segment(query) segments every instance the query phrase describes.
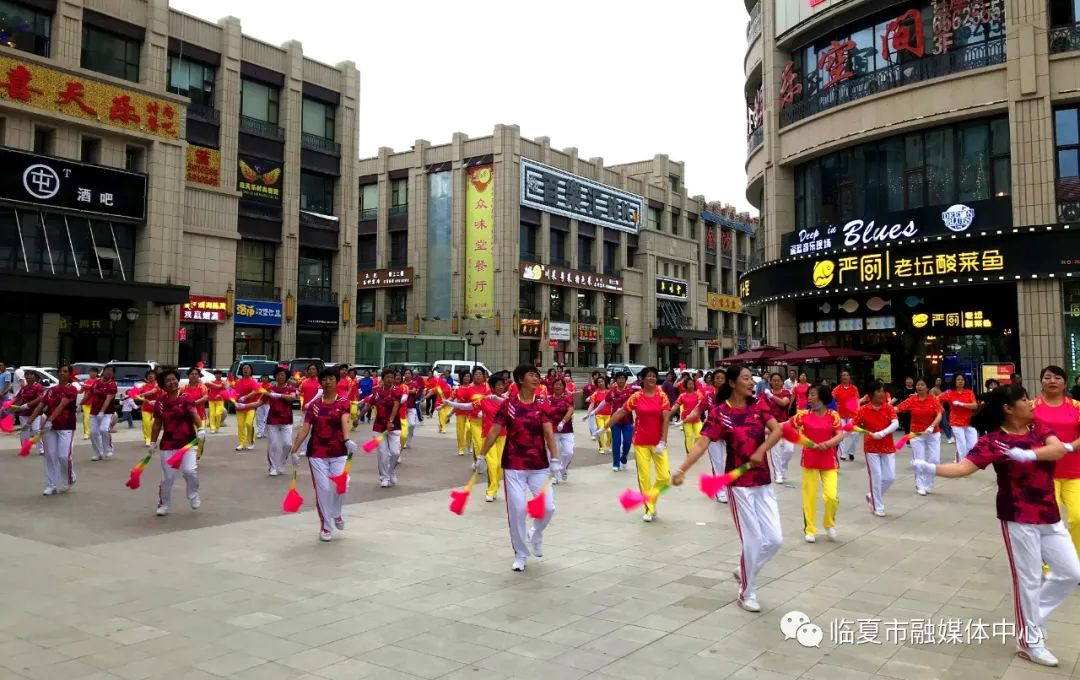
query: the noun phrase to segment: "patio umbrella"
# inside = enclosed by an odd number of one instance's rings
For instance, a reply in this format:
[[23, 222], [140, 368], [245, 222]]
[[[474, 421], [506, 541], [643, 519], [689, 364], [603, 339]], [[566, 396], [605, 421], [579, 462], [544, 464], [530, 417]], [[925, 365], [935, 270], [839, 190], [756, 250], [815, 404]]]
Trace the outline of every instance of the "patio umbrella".
[[827, 346], [822, 342], [818, 342], [798, 350], [777, 356], [772, 359], [773, 363], [793, 364], [814, 363], [838, 363], [842, 361], [859, 360], [876, 360], [880, 355], [851, 348]]
[[757, 348], [721, 359], [718, 363], [725, 365], [745, 364], [754, 365], [762, 365], [776, 363], [772, 360], [776, 357], [784, 354], [784, 350], [771, 345], [764, 345]]

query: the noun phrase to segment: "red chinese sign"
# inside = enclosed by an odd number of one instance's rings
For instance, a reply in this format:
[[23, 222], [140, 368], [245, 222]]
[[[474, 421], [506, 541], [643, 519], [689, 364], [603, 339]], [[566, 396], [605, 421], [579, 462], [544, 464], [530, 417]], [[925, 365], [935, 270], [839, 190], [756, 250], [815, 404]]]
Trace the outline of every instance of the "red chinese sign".
[[763, 123], [765, 110], [764, 101], [764, 85], [757, 90], [754, 100], [753, 106], [748, 108], [748, 132], [752, 132], [760, 128]]
[[849, 68], [850, 55], [856, 48], [854, 41], [847, 39], [840, 41], [833, 40], [830, 46], [819, 54], [818, 68], [826, 73], [828, 78], [822, 87], [826, 89], [855, 76], [854, 72]]
[[717, 228], [712, 226], [708, 226], [705, 231], [706, 240], [705, 243], [705, 247], [706, 253], [715, 254], [716, 250], [717, 242], [716, 234]]
[[885, 61], [894, 62], [893, 54], [905, 51], [919, 58], [924, 56], [925, 48], [922, 17], [921, 12], [916, 9], [911, 9], [906, 12], [888, 24], [884, 33], [881, 37], [882, 55]]
[[794, 102], [802, 93], [803, 88], [801, 84], [797, 82], [798, 77], [794, 71], [794, 62], [789, 62], [785, 67], [781, 75], [779, 102], [781, 109]]
[[181, 306], [181, 320], [186, 321], [219, 323], [226, 322], [226, 298], [200, 296], [191, 296], [188, 303]]

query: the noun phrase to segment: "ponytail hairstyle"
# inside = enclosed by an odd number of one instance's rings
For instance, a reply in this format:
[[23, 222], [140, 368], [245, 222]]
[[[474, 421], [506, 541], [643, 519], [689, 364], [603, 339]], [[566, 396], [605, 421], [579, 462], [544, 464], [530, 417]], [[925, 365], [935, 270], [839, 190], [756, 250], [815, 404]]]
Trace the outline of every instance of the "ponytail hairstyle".
[[715, 399], [717, 404], [726, 401], [731, 398], [734, 390], [734, 384], [743, 370], [749, 370], [741, 364], [736, 364], [729, 367], [724, 371], [725, 379], [725, 383], [717, 389]]
[[1007, 384], [995, 388], [986, 394], [983, 404], [974, 414], [971, 419], [971, 425], [977, 430], [980, 435], [997, 430], [1001, 427], [1005, 419], [1005, 407], [1013, 405], [1020, 400], [1029, 398], [1027, 392], [1022, 386], [1014, 384]]

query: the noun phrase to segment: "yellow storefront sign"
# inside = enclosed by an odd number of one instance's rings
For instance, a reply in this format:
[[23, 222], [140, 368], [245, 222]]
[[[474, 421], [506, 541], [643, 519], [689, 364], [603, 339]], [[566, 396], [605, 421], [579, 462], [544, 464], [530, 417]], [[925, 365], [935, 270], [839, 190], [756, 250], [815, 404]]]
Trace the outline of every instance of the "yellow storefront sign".
[[186, 181], [211, 186], [220, 186], [220, 150], [194, 145], [189, 145], [186, 152]]
[[493, 190], [494, 175], [493, 166], [489, 164], [467, 168], [465, 231], [465, 318], [491, 318], [494, 313], [494, 268], [493, 253], [494, 231]]
[[832, 285], [863, 284], [940, 276], [954, 276], [973, 275], [1004, 271], [1006, 262], [999, 248], [951, 253], [931, 254], [909, 257], [897, 257], [889, 250], [862, 255], [840, 257], [836, 262], [827, 259], [816, 262], [812, 271], [812, 283], [817, 288], [825, 288]]
[[180, 139], [183, 105], [145, 95], [136, 91], [125, 89], [28, 61], [0, 54], [0, 100], [36, 109], [58, 113], [116, 128], [140, 132], [158, 137]]
[[709, 310], [736, 313], [742, 313], [742, 305], [741, 301], [738, 297], [716, 293], [708, 293], [707, 298], [707, 306]]

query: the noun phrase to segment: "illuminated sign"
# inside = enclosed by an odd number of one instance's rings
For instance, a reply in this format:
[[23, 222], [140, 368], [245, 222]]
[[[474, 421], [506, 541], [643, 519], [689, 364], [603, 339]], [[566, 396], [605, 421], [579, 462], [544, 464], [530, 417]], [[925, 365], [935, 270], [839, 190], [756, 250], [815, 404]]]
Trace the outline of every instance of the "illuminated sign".
[[221, 323], [225, 321], [227, 307], [225, 298], [201, 296], [191, 296], [188, 303], [181, 306], [181, 321], [188, 321]]
[[244, 198], [251, 198], [266, 201], [281, 202], [282, 173], [281, 161], [270, 161], [248, 156], [238, 157], [238, 189]]
[[989, 329], [993, 327], [991, 319], [981, 310], [963, 310], [954, 312], [936, 313], [917, 313], [912, 315], [912, 326], [918, 329], [927, 328], [933, 329], [937, 328], [968, 329]]
[[684, 280], [671, 279], [662, 277], [657, 277], [655, 290], [657, 298], [680, 301], [686, 301], [688, 298], [688, 282]]
[[539, 338], [541, 334], [541, 320], [536, 318], [521, 318], [519, 324], [519, 335], [526, 338]]
[[586, 342], [598, 342], [600, 335], [600, 329], [598, 325], [594, 324], [578, 323], [578, 340]]
[[407, 267], [399, 269], [384, 269], [357, 271], [357, 289], [363, 289], [405, 287], [413, 285], [414, 275], [413, 268]]
[[624, 293], [623, 280], [617, 276], [577, 271], [549, 265], [525, 262], [520, 262], [519, 267], [522, 280], [603, 292], [608, 293]]
[[707, 298], [707, 309], [715, 311], [723, 311], [735, 313], [742, 313], [742, 304], [740, 299], [735, 296], [716, 293], [708, 293]]

